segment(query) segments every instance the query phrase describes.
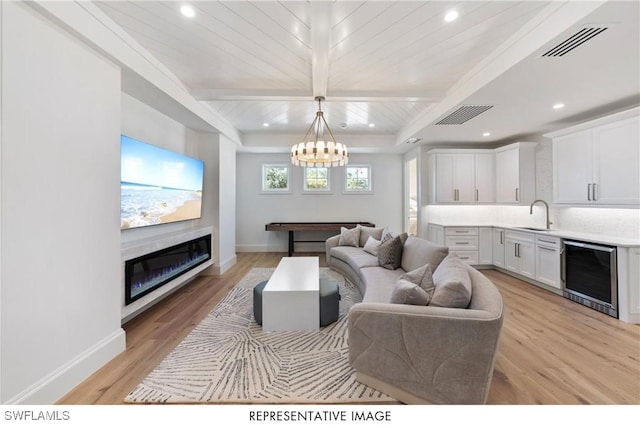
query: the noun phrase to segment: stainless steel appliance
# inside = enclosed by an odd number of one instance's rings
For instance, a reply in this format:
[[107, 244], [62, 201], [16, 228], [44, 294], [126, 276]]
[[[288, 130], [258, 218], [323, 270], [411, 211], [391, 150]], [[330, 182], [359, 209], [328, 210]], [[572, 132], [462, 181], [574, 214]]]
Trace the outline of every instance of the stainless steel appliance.
[[567, 298], [618, 319], [617, 276], [617, 256], [616, 247], [577, 241], [564, 240], [562, 255], [562, 269], [563, 295]]

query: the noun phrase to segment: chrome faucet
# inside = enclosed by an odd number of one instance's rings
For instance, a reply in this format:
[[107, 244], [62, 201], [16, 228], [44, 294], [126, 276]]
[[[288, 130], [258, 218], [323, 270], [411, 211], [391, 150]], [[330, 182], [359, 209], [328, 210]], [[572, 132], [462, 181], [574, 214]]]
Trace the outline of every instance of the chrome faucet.
[[539, 202], [543, 203], [546, 209], [546, 229], [550, 231], [550, 226], [552, 223], [549, 219], [549, 208], [548, 204], [544, 200], [538, 199], [532, 202], [530, 206], [530, 214], [533, 214], [533, 206], [538, 202]]

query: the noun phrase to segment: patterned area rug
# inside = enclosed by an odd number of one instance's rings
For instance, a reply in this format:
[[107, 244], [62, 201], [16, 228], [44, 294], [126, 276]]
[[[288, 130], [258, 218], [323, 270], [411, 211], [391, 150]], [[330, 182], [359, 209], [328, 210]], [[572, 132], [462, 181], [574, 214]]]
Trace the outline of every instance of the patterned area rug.
[[358, 382], [348, 362], [347, 314], [350, 307], [361, 300], [359, 290], [339, 274], [327, 268], [321, 268], [320, 275], [335, 280], [340, 285], [340, 315], [338, 321], [317, 331], [307, 332], [263, 332], [253, 317], [252, 287], [261, 281], [269, 278], [274, 269], [256, 268], [251, 270], [185, 339], [124, 399], [127, 403], [320, 403], [372, 403], [395, 402], [392, 398]]

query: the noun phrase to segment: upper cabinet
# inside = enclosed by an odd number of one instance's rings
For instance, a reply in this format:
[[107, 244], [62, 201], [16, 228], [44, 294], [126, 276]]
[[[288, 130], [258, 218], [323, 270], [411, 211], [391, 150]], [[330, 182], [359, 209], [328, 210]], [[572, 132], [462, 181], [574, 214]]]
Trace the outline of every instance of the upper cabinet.
[[498, 149], [435, 149], [428, 152], [427, 164], [429, 169], [429, 202], [437, 204], [455, 204], [522, 203], [530, 203], [535, 197], [535, 147], [537, 143], [518, 142]]
[[535, 148], [538, 143], [518, 142], [495, 150], [496, 174], [496, 200], [499, 203], [516, 204], [530, 204], [535, 198]]
[[475, 175], [474, 154], [446, 154], [442, 153], [436, 155], [436, 171], [437, 175], [436, 184], [436, 202], [441, 203], [473, 203]]
[[546, 135], [553, 139], [553, 158], [554, 202], [560, 204], [595, 205], [615, 206], [620, 205], [640, 205], [640, 120], [638, 113], [640, 109], [630, 110]]
[[494, 156], [492, 150], [437, 149], [429, 152], [428, 163], [430, 169], [431, 191], [430, 199], [431, 203], [448, 203], [457, 204], [490, 203], [494, 202]]

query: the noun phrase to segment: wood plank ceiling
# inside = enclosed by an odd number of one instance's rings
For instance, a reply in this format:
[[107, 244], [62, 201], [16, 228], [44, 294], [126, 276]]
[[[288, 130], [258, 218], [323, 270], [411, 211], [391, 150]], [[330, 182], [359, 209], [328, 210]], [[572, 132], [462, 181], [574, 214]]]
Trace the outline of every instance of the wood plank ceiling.
[[[99, 7], [173, 72], [191, 91], [194, 96], [222, 115], [243, 134], [265, 132], [265, 123], [269, 124], [268, 132], [300, 134], [305, 132], [318, 105], [313, 101], [315, 95], [327, 96], [322, 108], [331, 125], [342, 133], [361, 134], [371, 133], [393, 135], [434, 102], [438, 102], [461, 77], [544, 7], [546, 2], [481, 1], [467, 2], [300, 2], [199, 1], [191, 3], [197, 15], [192, 20], [179, 14], [180, 2], [108, 1], [98, 3]], [[444, 13], [455, 8], [464, 19], [464, 26], [458, 22], [447, 23], [443, 19]], [[322, 53], [322, 42], [328, 43], [328, 50]], [[312, 64], [315, 56], [319, 56], [320, 64]]]

